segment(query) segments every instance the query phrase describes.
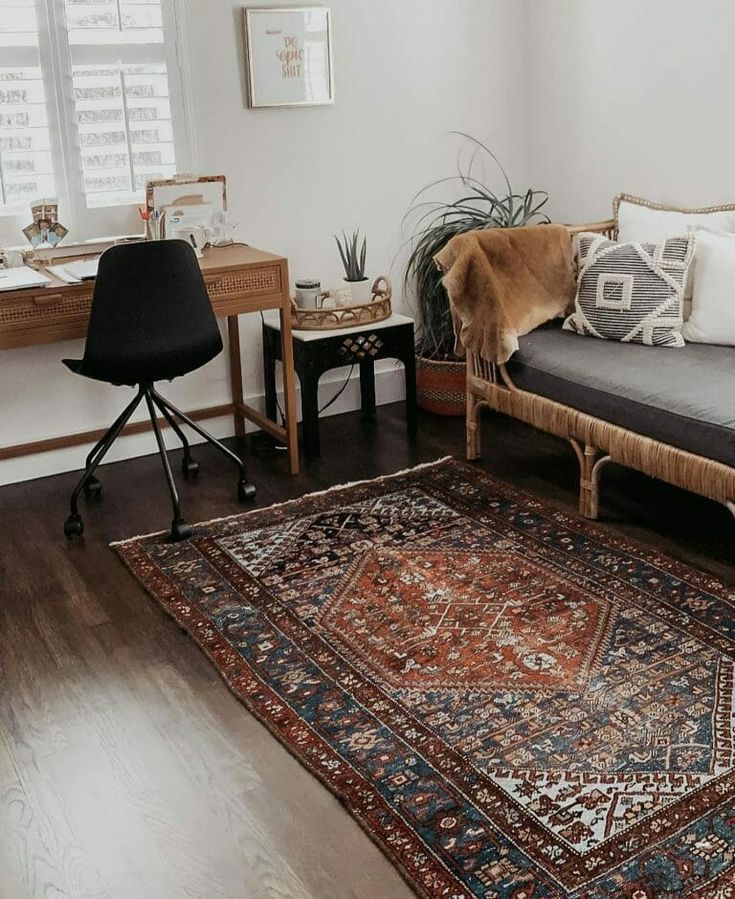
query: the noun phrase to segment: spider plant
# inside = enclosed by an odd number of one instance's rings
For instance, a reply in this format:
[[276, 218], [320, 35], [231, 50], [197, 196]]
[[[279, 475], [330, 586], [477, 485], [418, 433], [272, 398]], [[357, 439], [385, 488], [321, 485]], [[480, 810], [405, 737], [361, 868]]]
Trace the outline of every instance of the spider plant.
[[[414, 221], [414, 232], [409, 241], [411, 249], [407, 264], [404, 286], [406, 295], [413, 298], [418, 308], [420, 320], [417, 341], [417, 355], [434, 360], [454, 360], [454, 333], [447, 294], [441, 282], [442, 277], [433, 258], [455, 235], [478, 229], [517, 227], [537, 223], [547, 223], [551, 220], [541, 211], [548, 200], [547, 193], [530, 188], [524, 193], [515, 192], [504, 168], [497, 157], [484, 143], [463, 132], [452, 132], [467, 141], [471, 151], [469, 159], [459, 151], [456, 175], [436, 180], [416, 194], [403, 222], [404, 233], [409, 222]], [[496, 193], [475, 175], [481, 163], [488, 160], [502, 176], [503, 189]], [[458, 198], [452, 201], [431, 200], [430, 193], [440, 185], [451, 185], [457, 188]]]
[[359, 228], [349, 238], [343, 230], [342, 240], [335, 234], [335, 238], [345, 272], [345, 280], [351, 282], [364, 281], [366, 277], [365, 272], [367, 244], [365, 237], [359, 247]]

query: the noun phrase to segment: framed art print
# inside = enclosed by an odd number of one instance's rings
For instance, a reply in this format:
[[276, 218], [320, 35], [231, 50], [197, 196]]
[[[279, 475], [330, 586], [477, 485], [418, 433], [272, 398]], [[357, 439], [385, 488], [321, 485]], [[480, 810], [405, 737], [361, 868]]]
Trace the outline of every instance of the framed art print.
[[247, 53], [249, 107], [254, 108], [299, 106], [332, 104], [334, 100], [330, 10], [324, 6], [284, 8], [246, 8], [244, 21]]

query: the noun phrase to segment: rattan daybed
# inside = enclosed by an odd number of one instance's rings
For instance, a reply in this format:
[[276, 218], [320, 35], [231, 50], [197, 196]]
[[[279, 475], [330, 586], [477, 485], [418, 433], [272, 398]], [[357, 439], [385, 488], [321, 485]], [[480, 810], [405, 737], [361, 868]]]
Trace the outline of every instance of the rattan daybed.
[[[474, 460], [480, 456], [479, 414], [485, 406], [570, 441], [580, 463], [580, 513], [590, 519], [598, 518], [600, 472], [607, 462], [616, 462], [725, 504], [735, 514], [735, 347], [697, 346], [687, 350], [656, 349], [596, 340], [561, 331], [559, 322], [539, 329], [521, 340], [520, 350], [506, 365], [495, 365], [470, 352], [467, 359], [467, 459]], [[637, 372], [637, 363], [654, 368], [650, 376], [659, 380], [659, 396], [668, 389], [670, 395], [659, 410], [656, 405], [656, 390], [647, 393], [641, 384], [646, 374]], [[582, 231], [594, 231], [615, 238], [615, 221], [570, 227], [570, 235]], [[719, 394], [719, 406], [713, 414], [706, 389]], [[707, 386], [707, 374], [711, 367], [720, 383]], [[690, 384], [694, 389], [692, 397], [684, 396]], [[607, 367], [601, 363], [607, 353]]]

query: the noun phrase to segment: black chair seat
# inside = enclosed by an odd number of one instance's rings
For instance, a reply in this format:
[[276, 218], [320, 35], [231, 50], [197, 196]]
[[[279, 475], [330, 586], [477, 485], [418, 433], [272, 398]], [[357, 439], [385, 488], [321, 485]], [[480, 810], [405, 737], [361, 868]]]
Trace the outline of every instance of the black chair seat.
[[164, 380], [171, 380], [189, 373], [205, 365], [219, 354], [222, 347], [220, 338], [219, 349], [214, 352], [216, 344], [209, 340], [201, 341], [199, 346], [194, 340], [186, 349], [186, 353], [182, 354], [180, 347], [166, 348], [159, 348], [155, 353], [145, 354], [139, 351], [134, 357], [108, 353], [103, 365], [83, 359], [63, 359], [62, 363], [74, 373], [95, 380], [110, 383], [116, 386], [134, 386], [140, 383], [153, 383]]

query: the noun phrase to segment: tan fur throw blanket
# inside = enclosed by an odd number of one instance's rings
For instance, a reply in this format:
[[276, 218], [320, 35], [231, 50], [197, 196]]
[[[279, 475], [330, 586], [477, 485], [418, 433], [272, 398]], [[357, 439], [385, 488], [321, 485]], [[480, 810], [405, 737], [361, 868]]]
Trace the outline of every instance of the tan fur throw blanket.
[[448, 293], [457, 339], [457, 354], [464, 355], [464, 350], [470, 350], [495, 363], [505, 363], [518, 348], [518, 338], [551, 319], [564, 315], [573, 304], [575, 285], [571, 237], [563, 225], [538, 225], [508, 229], [477, 230], [454, 237], [434, 259], [444, 274], [443, 282]]

